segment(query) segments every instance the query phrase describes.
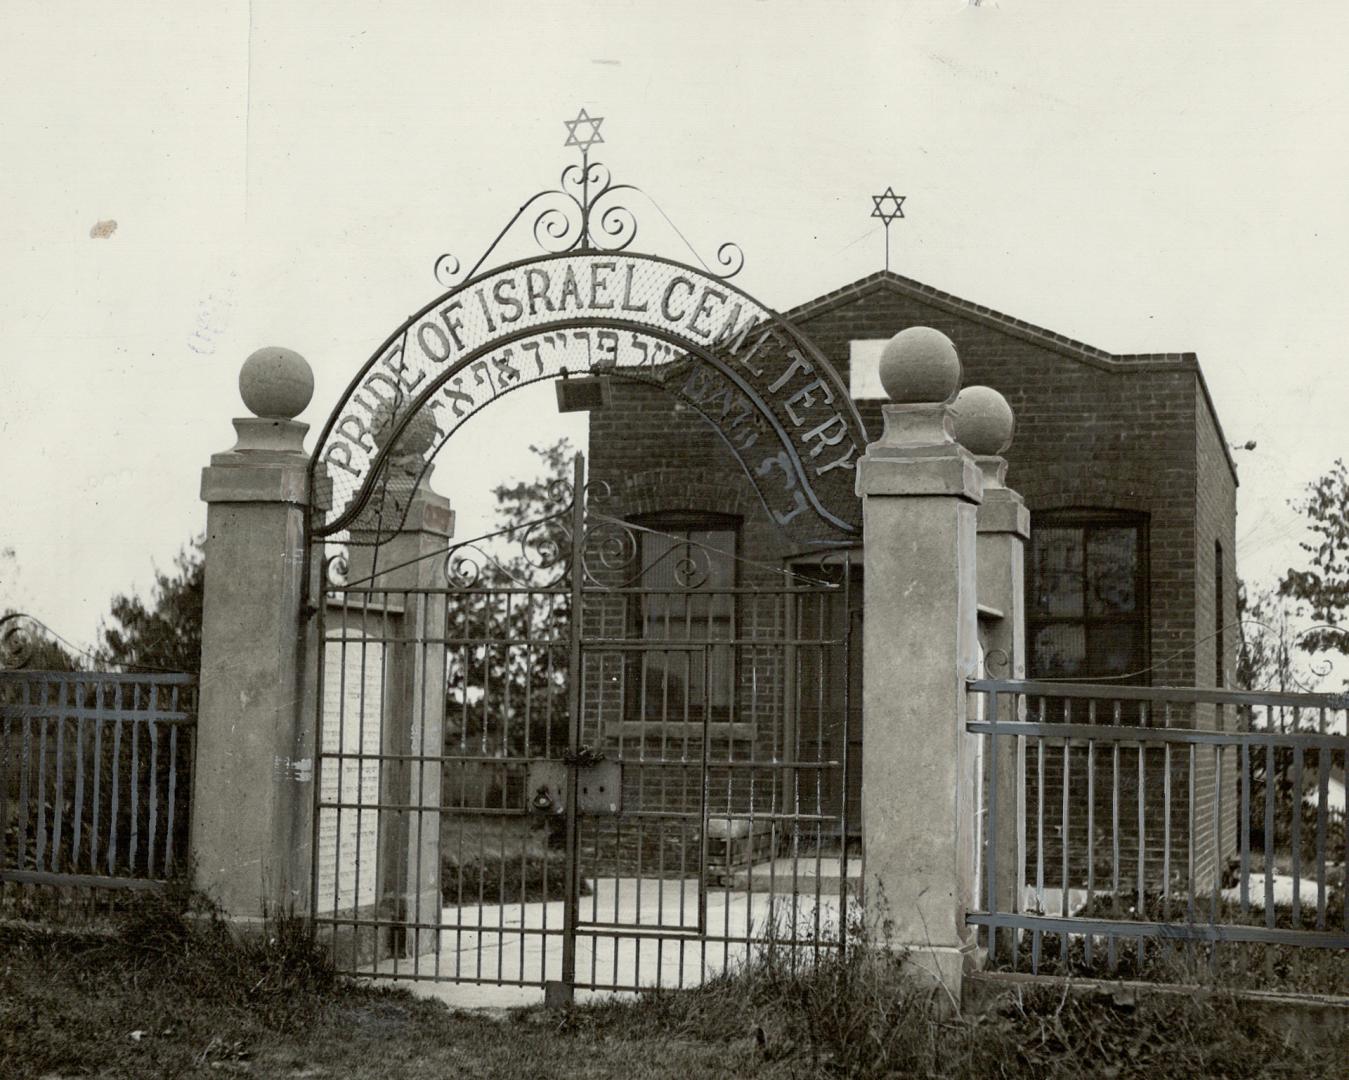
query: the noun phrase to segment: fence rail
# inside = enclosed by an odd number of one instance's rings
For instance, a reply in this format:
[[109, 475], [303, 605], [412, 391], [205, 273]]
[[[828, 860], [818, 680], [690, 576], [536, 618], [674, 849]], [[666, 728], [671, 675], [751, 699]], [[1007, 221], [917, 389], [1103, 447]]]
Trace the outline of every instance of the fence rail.
[[[1118, 971], [1122, 957], [1136, 973], [1180, 943], [1204, 948], [1214, 967], [1221, 951], [1266, 946], [1304, 954], [1306, 950], [1334, 950], [1332, 984], [1343, 990], [1349, 931], [1343, 896], [1349, 853], [1344, 807], [1349, 700], [1344, 696], [983, 679], [970, 681], [969, 732], [979, 737], [983, 775], [977, 897], [966, 920], [977, 927], [996, 964], [1012, 968]], [[1256, 963], [1269, 969], [1275, 961], [1265, 954]]]
[[123, 674], [18, 670], [0, 672], [0, 883], [108, 889], [149, 888], [163, 882], [186, 863], [190, 830], [189, 814], [195, 731], [195, 679], [186, 674]]

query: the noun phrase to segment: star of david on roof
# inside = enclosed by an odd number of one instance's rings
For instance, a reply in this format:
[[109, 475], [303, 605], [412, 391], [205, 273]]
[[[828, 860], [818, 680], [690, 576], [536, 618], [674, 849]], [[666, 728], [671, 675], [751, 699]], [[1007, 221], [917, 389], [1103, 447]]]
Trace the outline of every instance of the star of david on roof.
[[882, 194], [872, 196], [874, 207], [871, 217], [880, 218], [887, 227], [895, 219], [904, 217], [902, 205], [906, 197], [896, 195], [891, 185]]
[[604, 117], [590, 117], [585, 108], [581, 108], [575, 120], [563, 121], [569, 133], [564, 146], [569, 147], [579, 147], [583, 154], [587, 153], [592, 145], [605, 142], [600, 133], [600, 127], [603, 122]]

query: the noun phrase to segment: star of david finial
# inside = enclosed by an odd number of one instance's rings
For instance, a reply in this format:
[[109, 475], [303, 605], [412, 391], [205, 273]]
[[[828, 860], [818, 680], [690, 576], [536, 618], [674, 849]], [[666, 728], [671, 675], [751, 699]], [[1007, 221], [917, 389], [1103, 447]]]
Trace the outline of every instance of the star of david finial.
[[882, 194], [872, 196], [874, 207], [871, 216], [881, 219], [887, 227], [894, 219], [904, 217], [902, 205], [906, 197], [896, 195], [891, 185]]
[[882, 194], [872, 196], [874, 206], [871, 216], [881, 220], [885, 228], [886, 260], [885, 267], [888, 272], [890, 268], [889, 235], [889, 227], [894, 220], [904, 218], [902, 206], [907, 196], [897, 196], [892, 186], [888, 186]]
[[592, 145], [605, 142], [600, 133], [600, 127], [603, 122], [604, 117], [590, 117], [585, 108], [581, 108], [574, 120], [564, 121], [568, 134], [565, 146], [578, 148], [586, 155]]

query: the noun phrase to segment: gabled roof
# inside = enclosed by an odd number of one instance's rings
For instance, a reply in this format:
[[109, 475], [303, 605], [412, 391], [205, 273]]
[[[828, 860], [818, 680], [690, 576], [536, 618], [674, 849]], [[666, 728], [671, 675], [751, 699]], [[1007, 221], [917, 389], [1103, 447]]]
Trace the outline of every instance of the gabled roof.
[[1233, 477], [1237, 478], [1236, 466], [1195, 352], [1114, 354], [892, 272], [882, 270], [803, 303], [782, 314], [789, 322], [801, 324], [877, 293], [893, 293], [927, 304], [1101, 369], [1116, 372], [1175, 369], [1194, 371]]

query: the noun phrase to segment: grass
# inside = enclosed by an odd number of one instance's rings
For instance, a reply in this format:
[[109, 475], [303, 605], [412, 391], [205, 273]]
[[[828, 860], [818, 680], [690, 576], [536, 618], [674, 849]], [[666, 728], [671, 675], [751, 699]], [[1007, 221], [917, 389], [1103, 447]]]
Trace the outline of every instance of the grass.
[[[1104, 935], [1094, 935], [1089, 963], [1084, 934], [1069, 934], [1065, 958], [1062, 934], [1041, 933], [1038, 968], [1034, 968], [1035, 935], [1026, 932], [1020, 939], [1016, 970], [1046, 974], [1221, 986], [1232, 989], [1349, 995], [1349, 956], [1346, 951], [1244, 942], [1222, 943], [1216, 946], [1178, 941], [1145, 940], [1141, 956], [1137, 939], [1117, 938], [1113, 960]], [[1118, 901], [1111, 895], [1098, 895], [1078, 913], [1077, 917], [1130, 920], [1144, 917], [1162, 919], [1166, 909], [1159, 894], [1145, 893], [1142, 916], [1133, 894]], [[1255, 906], [1243, 914], [1238, 901], [1199, 898], [1193, 911], [1196, 925], [1206, 924], [1211, 916], [1218, 925], [1266, 926], [1265, 911]], [[1291, 905], [1274, 905], [1272, 922], [1281, 929], [1317, 930], [1316, 896], [1313, 892], [1310, 904], [1304, 902], [1295, 923]], [[1324, 928], [1334, 931], [1345, 926], [1345, 891], [1338, 886], [1327, 891]], [[1170, 901], [1170, 922], [1183, 924], [1186, 916], [1185, 900]], [[1005, 951], [1007, 931], [1000, 931], [1000, 969], [1011, 969]]]
[[1339, 1075], [1337, 1056], [1290, 1045], [1228, 998], [1080, 997], [1037, 989], [1008, 1000], [998, 1012], [976, 1017], [954, 1014], [907, 980], [897, 958], [863, 939], [844, 956], [830, 954], [814, 969], [770, 943], [745, 969], [693, 991], [654, 994], [553, 1013], [536, 1008], [490, 1016], [453, 1013], [435, 1002], [338, 978], [300, 920], [277, 917], [263, 935], [238, 939], [208, 912], [187, 920], [188, 897], [141, 897], [108, 931], [79, 933], [13, 923], [0, 925], [0, 1078], [247, 1076], [285, 1078], [582, 1077], [608, 1078], [801, 1077], [1080, 1077], [1296, 1076], [1300, 1080]]

